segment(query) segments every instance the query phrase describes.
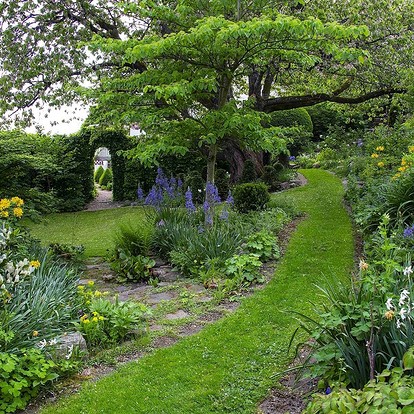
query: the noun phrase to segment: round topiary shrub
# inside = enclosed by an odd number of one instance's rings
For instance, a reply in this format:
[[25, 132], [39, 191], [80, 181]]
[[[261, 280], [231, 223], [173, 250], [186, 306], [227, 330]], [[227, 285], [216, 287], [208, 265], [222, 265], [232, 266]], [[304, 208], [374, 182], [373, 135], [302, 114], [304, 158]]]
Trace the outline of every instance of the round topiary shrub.
[[99, 180], [99, 185], [102, 186], [107, 186], [110, 181], [111, 183], [113, 178], [112, 174], [112, 170], [108, 168], [109, 169], [105, 169], [103, 174], [102, 175]]
[[256, 211], [264, 209], [267, 203], [270, 199], [268, 188], [265, 183], [246, 183], [235, 186], [233, 190], [234, 206], [236, 210], [242, 213], [246, 213], [250, 211]]
[[94, 175], [94, 179], [95, 183], [99, 183], [99, 181], [101, 177], [105, 170], [104, 169], [102, 166], [99, 166], [97, 170], [95, 171]]

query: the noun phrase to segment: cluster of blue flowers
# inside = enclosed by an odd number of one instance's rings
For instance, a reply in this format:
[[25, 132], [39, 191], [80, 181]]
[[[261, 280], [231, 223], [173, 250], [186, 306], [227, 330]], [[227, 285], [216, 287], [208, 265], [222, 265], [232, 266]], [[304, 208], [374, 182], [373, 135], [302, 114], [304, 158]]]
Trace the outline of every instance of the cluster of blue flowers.
[[409, 227], [404, 230], [403, 235], [406, 238], [413, 238], [414, 236], [414, 224], [413, 226]]
[[145, 198], [142, 188], [139, 186], [137, 190], [137, 196], [139, 201], [144, 204], [152, 206], [158, 208], [168, 200], [170, 201], [182, 197], [182, 189], [183, 185], [182, 180], [172, 177], [168, 179], [161, 168], [158, 168], [155, 184], [150, 190], [147, 196]]
[[[151, 189], [146, 197], [140, 185], [137, 190], [137, 195], [139, 202], [159, 209], [165, 203], [175, 200], [182, 200], [183, 194], [183, 184], [181, 180], [173, 177], [168, 179], [161, 168], [158, 168], [155, 184]], [[222, 201], [219, 195], [218, 189], [212, 182], [207, 182], [206, 187], [206, 196], [203, 205], [203, 209], [206, 220], [206, 224], [211, 225], [213, 222], [214, 207]], [[197, 209], [194, 203], [192, 191], [189, 187], [184, 194], [185, 203], [185, 207], [190, 214], [195, 213]], [[225, 201], [225, 205], [220, 214], [219, 218], [223, 220], [228, 220], [229, 214], [228, 207], [232, 208], [234, 201], [230, 190]]]

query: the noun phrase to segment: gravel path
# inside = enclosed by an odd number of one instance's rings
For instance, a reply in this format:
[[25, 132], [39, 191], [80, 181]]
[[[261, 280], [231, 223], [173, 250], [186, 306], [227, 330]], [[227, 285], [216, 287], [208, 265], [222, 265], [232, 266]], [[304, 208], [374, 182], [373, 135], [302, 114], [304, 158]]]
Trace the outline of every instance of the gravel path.
[[113, 201], [112, 191], [97, 189], [98, 193], [96, 198], [87, 205], [85, 209], [87, 211], [95, 211], [99, 210], [108, 209], [124, 206], [126, 202], [117, 202]]

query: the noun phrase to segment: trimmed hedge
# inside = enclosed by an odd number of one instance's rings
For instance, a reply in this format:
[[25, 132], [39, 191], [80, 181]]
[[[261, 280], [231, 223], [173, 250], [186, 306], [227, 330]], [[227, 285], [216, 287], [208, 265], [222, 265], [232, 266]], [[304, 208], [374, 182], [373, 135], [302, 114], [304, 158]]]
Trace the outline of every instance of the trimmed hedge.
[[101, 165], [100, 165], [96, 171], [95, 171], [94, 175], [94, 179], [95, 183], [99, 183], [99, 181], [105, 170], [104, 169]]
[[256, 211], [264, 209], [266, 205], [270, 199], [270, 195], [268, 191], [268, 187], [263, 183], [244, 183], [234, 187], [233, 191], [234, 205], [236, 210], [242, 213], [246, 213], [250, 211]]

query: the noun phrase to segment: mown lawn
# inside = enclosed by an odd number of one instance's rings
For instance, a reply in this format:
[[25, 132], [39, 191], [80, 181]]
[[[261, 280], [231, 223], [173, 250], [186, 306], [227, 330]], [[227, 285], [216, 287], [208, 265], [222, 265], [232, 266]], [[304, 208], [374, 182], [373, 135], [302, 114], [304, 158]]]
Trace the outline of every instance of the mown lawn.
[[33, 236], [41, 240], [42, 244], [46, 245], [50, 243], [61, 243], [75, 245], [83, 244], [85, 247], [85, 255], [89, 257], [94, 256], [104, 256], [108, 250], [112, 249], [114, 236], [120, 224], [124, 224], [139, 225], [145, 218], [144, 208], [140, 207], [123, 207], [120, 208], [96, 211], [84, 211], [73, 213], [61, 213], [48, 215], [41, 223], [26, 223], [30, 229]]
[[292, 310], [312, 314], [312, 307], [308, 301], [320, 302], [314, 283], [322, 285], [348, 280], [353, 263], [353, 243], [351, 223], [342, 204], [343, 189], [340, 180], [325, 171], [310, 170], [304, 172], [309, 181], [308, 185], [279, 195], [275, 198], [291, 202], [307, 214], [306, 219], [301, 222], [290, 240], [286, 253], [277, 269], [273, 280], [264, 288], [245, 300], [235, 313], [207, 327], [198, 334], [180, 341], [170, 348], [160, 349], [136, 362], [123, 366], [115, 373], [95, 382], [87, 383], [77, 395], [62, 399], [59, 403], [42, 409], [41, 414], [97, 413], [118, 414], [140, 413], [159, 414], [257, 413], [257, 406], [276, 382], [271, 375], [286, 367], [292, 356], [287, 353], [289, 340], [297, 325]]

